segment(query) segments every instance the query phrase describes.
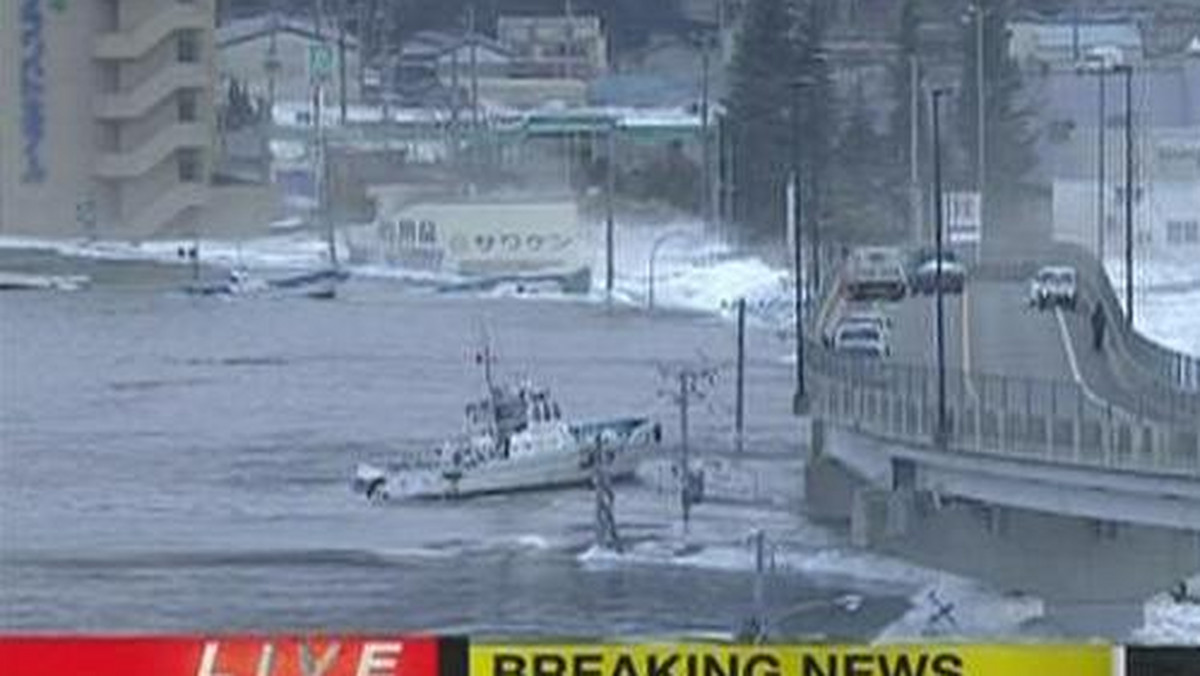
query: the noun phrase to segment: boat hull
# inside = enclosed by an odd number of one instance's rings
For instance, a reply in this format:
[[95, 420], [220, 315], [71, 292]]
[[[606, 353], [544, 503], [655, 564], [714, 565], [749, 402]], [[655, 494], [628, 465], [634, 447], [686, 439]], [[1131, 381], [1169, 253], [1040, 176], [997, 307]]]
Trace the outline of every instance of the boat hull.
[[[385, 500], [449, 499], [590, 485], [594, 475], [590, 447], [580, 443], [575, 451], [544, 453], [494, 462], [464, 470], [441, 468], [436, 469], [391, 471], [365, 464], [358, 465], [353, 489], [369, 498]], [[657, 426], [648, 423], [629, 432], [626, 443], [613, 444], [607, 472], [610, 479], [615, 481], [632, 478], [639, 463], [647, 457], [661, 438]]]

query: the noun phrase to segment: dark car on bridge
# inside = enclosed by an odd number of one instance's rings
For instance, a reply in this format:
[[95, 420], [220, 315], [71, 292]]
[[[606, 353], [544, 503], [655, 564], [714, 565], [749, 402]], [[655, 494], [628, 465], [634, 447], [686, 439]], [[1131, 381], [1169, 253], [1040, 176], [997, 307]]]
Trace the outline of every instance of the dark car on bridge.
[[[926, 295], [935, 293], [938, 286], [937, 264], [938, 260], [936, 251], [923, 249], [917, 252], [910, 258], [908, 274], [909, 287], [913, 295]], [[941, 288], [943, 293], [961, 294], [965, 287], [967, 275], [966, 267], [952, 250], [942, 250]]]

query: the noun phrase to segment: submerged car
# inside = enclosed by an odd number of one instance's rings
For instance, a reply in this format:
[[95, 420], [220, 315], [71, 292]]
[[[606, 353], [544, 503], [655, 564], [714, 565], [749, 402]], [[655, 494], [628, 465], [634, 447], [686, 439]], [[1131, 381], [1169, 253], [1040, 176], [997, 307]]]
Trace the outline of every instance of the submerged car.
[[1060, 306], [1074, 311], [1077, 304], [1077, 279], [1076, 270], [1069, 266], [1045, 266], [1038, 271], [1030, 283], [1029, 303], [1040, 309]]

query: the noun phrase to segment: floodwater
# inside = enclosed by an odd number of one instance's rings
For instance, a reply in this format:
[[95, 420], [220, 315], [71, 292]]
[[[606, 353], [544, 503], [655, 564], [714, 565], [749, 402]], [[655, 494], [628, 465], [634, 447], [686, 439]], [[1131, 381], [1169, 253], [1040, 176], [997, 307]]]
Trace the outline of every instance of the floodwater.
[[[586, 489], [405, 506], [371, 506], [348, 490], [354, 463], [386, 460], [394, 450], [428, 445], [460, 429], [463, 406], [481, 387], [472, 356], [485, 324], [505, 377], [528, 377], [551, 388], [571, 419], [647, 413], [661, 419], [673, 444], [678, 422], [660, 368], [685, 361], [728, 366], [735, 343], [731, 325], [715, 318], [643, 311], [580, 301], [454, 296], [378, 281], [351, 281], [334, 302], [294, 298], [195, 298], [176, 292], [187, 270], [146, 264], [77, 262], [9, 250], [0, 254], [0, 268], [91, 274], [96, 285], [80, 293], [18, 292], [0, 294], [0, 629], [71, 631], [272, 630], [425, 630], [507, 635], [665, 636], [730, 631], [751, 612], [753, 575], [743, 569], [622, 561], [598, 563], [580, 554], [590, 545], [593, 503]], [[851, 639], [870, 637], [908, 608], [904, 590], [856, 589], [853, 582], [776, 571], [766, 577], [769, 615], [812, 606], [775, 626], [783, 634]], [[789, 367], [777, 358], [783, 348], [772, 336], [755, 334], [748, 376], [749, 444], [758, 453], [793, 454]], [[816, 551], [829, 539], [785, 508], [700, 505], [689, 536], [702, 548], [742, 551], [749, 529], [763, 526], [775, 541]], [[680, 537], [674, 499], [641, 485], [621, 484], [617, 493], [617, 519], [625, 536], [668, 547]], [[700, 454], [729, 448], [733, 406], [732, 370], [726, 368], [706, 399], [693, 405], [691, 438]], [[863, 596], [856, 612], [839, 612], [824, 602], [851, 591]]]

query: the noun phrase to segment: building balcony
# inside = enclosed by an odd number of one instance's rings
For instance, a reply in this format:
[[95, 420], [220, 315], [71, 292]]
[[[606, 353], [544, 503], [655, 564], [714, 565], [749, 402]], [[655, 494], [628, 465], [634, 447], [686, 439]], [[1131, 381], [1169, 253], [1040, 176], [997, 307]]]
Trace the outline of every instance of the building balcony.
[[97, 96], [94, 103], [94, 113], [97, 118], [103, 120], [116, 120], [133, 119], [143, 116], [155, 106], [178, 90], [185, 89], [205, 89], [208, 85], [208, 71], [203, 65], [177, 63], [157, 72], [144, 82], [131, 89]]
[[165, 127], [145, 143], [130, 151], [104, 153], [99, 156], [94, 172], [96, 176], [106, 179], [124, 179], [143, 175], [168, 158], [177, 150], [187, 148], [207, 149], [210, 144], [209, 134], [206, 126], [198, 123], [177, 123]]
[[132, 29], [104, 34], [98, 38], [95, 45], [94, 55], [97, 59], [108, 60], [133, 60], [145, 54], [176, 31], [212, 29], [213, 21], [212, 11], [201, 3], [176, 3]]
[[122, 226], [141, 237], [151, 237], [169, 235], [168, 227], [175, 218], [188, 209], [205, 207], [208, 199], [208, 186], [204, 183], [180, 183], [160, 196], [154, 201], [132, 214], [132, 218]]

